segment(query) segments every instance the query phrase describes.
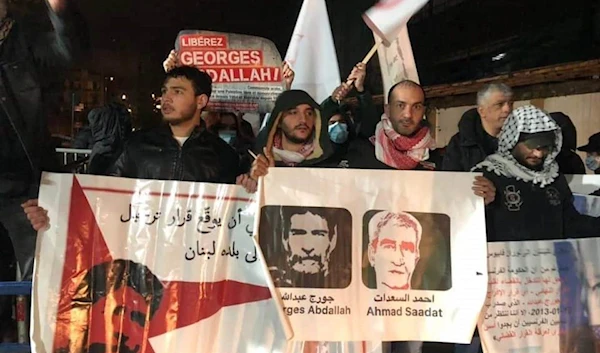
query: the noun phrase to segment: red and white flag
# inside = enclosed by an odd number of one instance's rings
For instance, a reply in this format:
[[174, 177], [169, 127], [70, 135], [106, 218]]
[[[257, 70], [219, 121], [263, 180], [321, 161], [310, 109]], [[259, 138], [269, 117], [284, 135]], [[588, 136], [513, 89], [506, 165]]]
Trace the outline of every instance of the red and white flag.
[[377, 4], [372, 7], [363, 14], [363, 18], [365, 22], [369, 27], [383, 42], [386, 47], [391, 45], [391, 44], [412, 16], [422, 8], [429, 0], [380, 0]]
[[325, 0], [304, 0], [302, 7], [299, 14], [293, 34], [284, 60], [290, 64], [295, 73], [294, 81], [291, 88], [304, 90], [312, 96], [317, 102], [321, 102], [331, 95], [334, 89], [338, 87], [341, 83], [339, 67], [327, 10]]
[[51, 228], [39, 235], [34, 280], [31, 341], [34, 352], [127, 352], [144, 353], [175, 352], [180, 353], [285, 352], [291, 334], [254, 234], [253, 224], [257, 206], [252, 197], [236, 186], [167, 181], [152, 181], [77, 175], [44, 174], [40, 191], [39, 204], [48, 210], [51, 221]]

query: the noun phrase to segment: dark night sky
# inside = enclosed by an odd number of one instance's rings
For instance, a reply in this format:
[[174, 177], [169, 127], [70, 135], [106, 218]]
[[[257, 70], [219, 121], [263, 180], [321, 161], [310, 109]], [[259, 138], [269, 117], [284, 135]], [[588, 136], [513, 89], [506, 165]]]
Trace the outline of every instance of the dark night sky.
[[[89, 24], [92, 37], [93, 56], [83, 64], [105, 75], [112, 75], [125, 79], [124, 85], [130, 89], [138, 85], [159, 87], [162, 74], [162, 62], [173, 46], [178, 31], [184, 29], [201, 29], [255, 35], [270, 39], [275, 43], [283, 58], [303, 0], [256, 0], [252, 1], [230, 0], [178, 0], [174, 1], [140, 0], [85, 0], [80, 3], [83, 12]], [[362, 58], [360, 54], [354, 54], [355, 49], [360, 53], [368, 51], [372, 40], [370, 32], [361, 19], [360, 14], [375, 2], [374, 0], [337, 0], [327, 1], [333, 32], [343, 31], [355, 39], [360, 36], [362, 45], [342, 46], [341, 40], [337, 37], [336, 44], [342, 72], [350, 70], [353, 64]], [[350, 22], [354, 31], [347, 29]], [[141, 66], [142, 75], [138, 75]]]
[[[562, 0], [544, 0], [544, 7], [539, 7], [539, 0], [431, 0], [421, 13], [422, 21], [416, 17], [408, 23], [414, 55], [423, 85], [457, 82], [529, 68], [593, 58], [600, 55], [600, 14], [598, 0], [572, 0], [567, 8]], [[140, 97], [149, 97], [151, 92], [157, 92], [162, 82], [162, 62], [173, 46], [178, 32], [183, 29], [209, 30], [254, 35], [272, 40], [284, 57], [301, 6], [302, 0], [88, 0], [71, 0], [79, 2], [90, 28], [93, 50], [90, 57], [78, 65], [104, 75], [117, 77], [119, 85], [129, 95], [137, 91]], [[326, 0], [342, 77], [348, 74], [355, 63], [362, 59], [373, 43], [372, 34], [360, 16], [377, 0]], [[379, 76], [376, 57], [368, 66], [367, 82]], [[501, 52], [507, 52], [507, 59], [500, 62], [493, 62], [491, 58]], [[381, 91], [380, 84], [372, 85], [372, 91]], [[498, 48], [489, 48], [494, 43], [502, 43]]]

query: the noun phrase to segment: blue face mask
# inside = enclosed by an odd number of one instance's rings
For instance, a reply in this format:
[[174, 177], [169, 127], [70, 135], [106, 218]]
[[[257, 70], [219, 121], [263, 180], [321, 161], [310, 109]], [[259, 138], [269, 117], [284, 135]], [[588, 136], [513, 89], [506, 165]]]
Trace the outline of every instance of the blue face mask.
[[596, 170], [600, 169], [600, 162], [598, 161], [598, 157], [589, 155], [591, 156], [587, 156], [585, 160], [585, 164], [588, 169], [592, 171], [598, 171]]
[[219, 131], [219, 137], [227, 143], [231, 145], [234, 142], [237, 135], [236, 131], [231, 131], [225, 130], [223, 131]]
[[348, 127], [346, 123], [342, 123], [336, 122], [333, 124], [329, 125], [328, 130], [328, 131], [331, 141], [337, 144], [342, 144], [346, 142], [349, 136]]

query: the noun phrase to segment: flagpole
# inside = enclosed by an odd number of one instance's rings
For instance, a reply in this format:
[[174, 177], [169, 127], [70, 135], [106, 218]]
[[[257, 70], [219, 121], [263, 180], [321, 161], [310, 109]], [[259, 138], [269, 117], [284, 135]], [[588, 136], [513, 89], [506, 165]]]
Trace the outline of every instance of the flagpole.
[[[363, 64], [367, 64], [377, 51], [383, 42], [384, 41], [378, 40], [380, 41], [376, 41], [376, 42], [371, 49], [366, 55], [362, 61]], [[347, 79], [346, 84], [350, 85], [353, 83], [354, 79]]]
[[371, 49], [367, 54], [362, 61], [363, 64], [367, 64], [373, 56], [377, 51], [383, 42], [383, 41], [380, 40], [376, 42]]

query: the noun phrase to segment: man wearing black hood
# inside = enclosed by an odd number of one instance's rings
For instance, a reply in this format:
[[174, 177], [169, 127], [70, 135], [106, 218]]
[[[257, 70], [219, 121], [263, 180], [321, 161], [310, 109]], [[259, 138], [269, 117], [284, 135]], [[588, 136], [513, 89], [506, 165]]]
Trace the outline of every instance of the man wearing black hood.
[[[267, 124], [258, 135], [255, 150], [260, 154], [253, 164], [250, 174], [251, 178], [255, 180], [267, 174], [270, 167], [336, 167], [339, 161], [335, 156], [334, 146], [328, 131], [330, 117], [324, 117], [321, 112], [321, 106], [316, 103], [309, 94], [301, 90], [290, 90], [281, 93], [277, 99], [270, 118]], [[298, 343], [303, 351], [317, 352], [319, 346], [326, 346], [338, 343], [312, 342]], [[242, 183], [250, 192], [252, 187], [248, 188], [247, 181]]]
[[[324, 120], [321, 114], [320, 107], [304, 90], [290, 90], [281, 93], [277, 99], [267, 126], [258, 134], [255, 150], [261, 154], [254, 163], [251, 175], [254, 179], [267, 174], [267, 168], [271, 166], [298, 167], [335, 167], [335, 163], [329, 160], [333, 153], [333, 147], [328, 132], [328, 122]], [[255, 169], [259, 167], [260, 173]]]
[[561, 112], [549, 113], [553, 120], [557, 123], [561, 130], [563, 138], [563, 143], [562, 148], [556, 159], [559, 166], [559, 172], [563, 174], [586, 174], [585, 165], [579, 156], [575, 151], [577, 148], [577, 134], [575, 125], [571, 121], [570, 117]]
[[488, 241], [550, 240], [555, 239], [593, 237], [598, 236], [600, 231], [600, 219], [579, 214], [573, 204], [573, 196], [565, 177], [560, 173], [556, 158], [562, 146], [562, 135], [559, 127], [551, 117], [534, 106], [526, 106], [517, 109], [509, 116], [498, 137], [499, 141], [498, 151], [476, 166], [475, 170], [483, 171], [484, 175], [494, 183], [497, 191], [495, 201], [486, 207], [486, 221]]

